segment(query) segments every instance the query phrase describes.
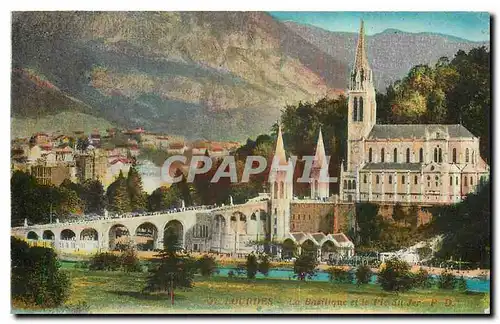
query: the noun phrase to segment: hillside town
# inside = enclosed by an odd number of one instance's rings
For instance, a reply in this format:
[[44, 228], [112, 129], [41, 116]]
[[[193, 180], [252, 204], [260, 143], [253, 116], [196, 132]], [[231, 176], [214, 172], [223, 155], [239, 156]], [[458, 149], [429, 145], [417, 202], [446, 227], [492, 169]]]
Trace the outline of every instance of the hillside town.
[[37, 132], [30, 137], [11, 139], [11, 173], [19, 170], [33, 175], [40, 184], [50, 184], [59, 186], [66, 178], [75, 183], [82, 183], [87, 180], [99, 180], [103, 185], [105, 190], [116, 179], [121, 172], [127, 174], [131, 166], [136, 167], [144, 182], [144, 190], [149, 193], [162, 185], [160, 177], [160, 169], [166, 157], [173, 155], [181, 155], [190, 156], [207, 154], [214, 158], [226, 156], [241, 145], [237, 142], [220, 142], [199, 140], [190, 142], [180, 136], [149, 132], [140, 127], [133, 129], [107, 129], [105, 133], [96, 130], [88, 134], [81, 131], [75, 131], [71, 134]]

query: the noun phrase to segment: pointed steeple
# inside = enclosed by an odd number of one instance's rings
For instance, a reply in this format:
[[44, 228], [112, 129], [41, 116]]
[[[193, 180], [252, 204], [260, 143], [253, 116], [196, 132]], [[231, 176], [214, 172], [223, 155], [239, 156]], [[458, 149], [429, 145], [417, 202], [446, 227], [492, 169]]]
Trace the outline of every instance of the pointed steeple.
[[279, 164], [282, 165], [286, 165], [287, 163], [286, 155], [283, 142], [281, 126], [280, 122], [278, 120], [278, 130], [276, 148], [274, 157], [279, 159]]
[[363, 69], [368, 69], [369, 67], [365, 49], [365, 42], [364, 27], [364, 23], [362, 19], [361, 21], [361, 25], [359, 33], [355, 60], [354, 65], [354, 69], [355, 71]]
[[313, 168], [321, 168], [324, 164], [326, 161], [326, 156], [321, 127], [320, 128], [317, 143], [315, 155], [313, 162]]

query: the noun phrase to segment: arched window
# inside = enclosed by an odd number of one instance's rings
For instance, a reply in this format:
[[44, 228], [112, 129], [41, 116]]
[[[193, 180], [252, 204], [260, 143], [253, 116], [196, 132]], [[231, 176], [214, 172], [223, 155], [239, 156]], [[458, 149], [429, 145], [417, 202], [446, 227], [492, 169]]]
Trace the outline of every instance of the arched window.
[[422, 163], [424, 162], [423, 152], [423, 148], [420, 148], [419, 153], [419, 162]]
[[466, 180], [468, 180], [466, 176], [464, 178], [464, 186], [468, 186], [468, 181]]
[[364, 103], [363, 97], [360, 97], [359, 100], [359, 116], [358, 120], [361, 121], [363, 121], [363, 101]]
[[354, 101], [353, 114], [353, 121], [357, 121], [358, 107], [358, 98], [356, 97], [354, 97]]
[[459, 183], [459, 178], [457, 175], [456, 180], [456, 185], [460, 184]]
[[454, 185], [453, 184], [453, 178], [454, 177], [450, 176], [450, 186]]
[[436, 162], [437, 164], [438, 160], [438, 149], [436, 148], [434, 148], [434, 162]]
[[473, 186], [473, 178], [471, 175], [470, 180], [470, 185]]
[[453, 148], [452, 155], [452, 159], [453, 163], [456, 163], [457, 161], [457, 153], [456, 148]]
[[442, 163], [442, 148], [439, 148], [439, 163]]
[[402, 184], [405, 184], [405, 177], [403, 174], [401, 178], [402, 180]]
[[466, 147], [465, 160], [466, 158], [465, 162], [468, 163], [469, 161], [469, 149], [467, 148]]
[[472, 151], [472, 161], [471, 159], [472, 164], [475, 164], [475, 153], [476, 152]]
[[346, 189], [347, 189], [347, 182], [345, 179], [344, 182], [343, 188]]
[[406, 150], [406, 163], [410, 163], [410, 150], [408, 147]]
[[397, 148], [394, 148], [393, 155], [394, 155], [393, 159], [394, 163], [397, 163], [398, 161], [397, 152]]
[[356, 182], [357, 181], [353, 180], [352, 185], [352, 189], [356, 189]]
[[392, 175], [389, 175], [388, 182], [389, 180], [389, 184], [392, 184]]
[[381, 150], [381, 162], [384, 163], [385, 161], [385, 150], [383, 147]]
[[278, 199], [278, 191], [279, 187], [278, 186], [278, 182], [275, 182], [274, 185], [274, 198], [277, 199]]
[[418, 184], [418, 177], [416, 174], [414, 177], [414, 184]]
[[282, 182], [280, 182], [280, 198], [283, 199], [284, 195], [284, 183]]
[[372, 148], [369, 148], [369, 161], [371, 164], [372, 160]]
[[380, 180], [379, 175], [376, 175], [376, 184], [379, 184]]
[[351, 187], [352, 189], [351, 180], [348, 180], [348, 188], [350, 191]]
[[365, 173], [363, 180], [364, 178], [364, 182], [366, 185], [367, 181], [367, 176]]

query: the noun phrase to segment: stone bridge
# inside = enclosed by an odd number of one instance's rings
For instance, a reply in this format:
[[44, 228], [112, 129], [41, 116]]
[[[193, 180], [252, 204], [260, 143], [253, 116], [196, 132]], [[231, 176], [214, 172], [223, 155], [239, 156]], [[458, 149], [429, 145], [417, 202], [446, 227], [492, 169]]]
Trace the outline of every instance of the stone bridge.
[[213, 251], [225, 253], [249, 253], [253, 248], [248, 246], [248, 241], [266, 238], [269, 218], [267, 214], [268, 206], [268, 200], [250, 202], [243, 204], [226, 206], [214, 208], [201, 208], [185, 209], [179, 212], [161, 212], [141, 214], [133, 217], [109, 218], [100, 217], [100, 219], [26, 226], [11, 228], [12, 235], [25, 239], [34, 244], [49, 245], [62, 252], [92, 252], [112, 250], [116, 249], [121, 242], [133, 241], [139, 250], [163, 249], [163, 236], [169, 231], [175, 233], [181, 241], [183, 248], [200, 252]]

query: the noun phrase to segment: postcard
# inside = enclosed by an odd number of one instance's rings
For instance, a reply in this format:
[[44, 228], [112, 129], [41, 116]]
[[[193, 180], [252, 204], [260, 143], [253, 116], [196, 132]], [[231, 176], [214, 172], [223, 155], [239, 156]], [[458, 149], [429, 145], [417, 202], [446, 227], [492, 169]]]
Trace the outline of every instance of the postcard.
[[12, 11], [11, 128], [11, 313], [22, 314], [490, 314], [491, 220], [491, 77], [490, 14], [480, 12], [201, 12]]

